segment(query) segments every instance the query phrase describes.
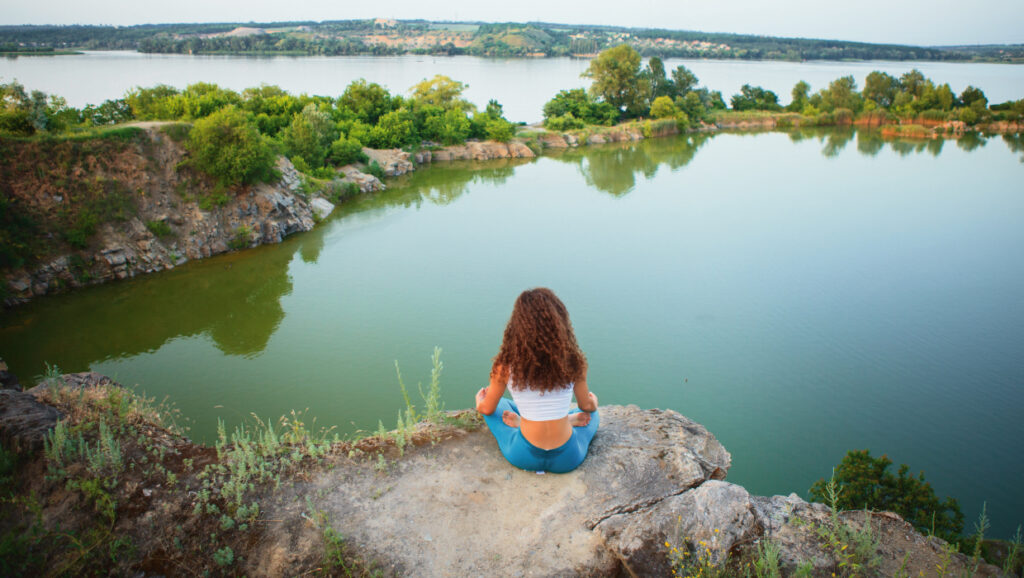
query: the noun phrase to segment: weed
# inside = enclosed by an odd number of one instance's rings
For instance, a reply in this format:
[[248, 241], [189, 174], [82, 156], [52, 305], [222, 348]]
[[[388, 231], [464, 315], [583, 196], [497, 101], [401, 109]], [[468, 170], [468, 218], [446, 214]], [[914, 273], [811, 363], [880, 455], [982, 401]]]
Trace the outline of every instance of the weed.
[[781, 578], [780, 559], [781, 553], [781, 549], [779, 545], [770, 539], [762, 539], [758, 545], [757, 552], [757, 557], [753, 562], [754, 575], [758, 578]]
[[1010, 574], [1016, 571], [1017, 560], [1020, 555], [1022, 542], [1021, 526], [1018, 527], [1012, 541], [1010, 541], [1007, 556], [1003, 564], [1002, 569], [1005, 574]]
[[238, 250], [243, 249], [251, 245], [253, 232], [251, 228], [247, 226], [240, 226], [234, 230], [232, 239], [228, 243], [229, 248], [233, 250]]
[[158, 220], [156, 221], [147, 221], [146, 224], [147, 229], [155, 236], [161, 238], [167, 237], [173, 235], [173, 232], [167, 222]]
[[878, 545], [872, 533], [870, 515], [868, 511], [862, 530], [855, 530], [839, 518], [841, 495], [843, 488], [839, 486], [833, 473], [832, 477], [824, 486], [824, 492], [831, 511], [830, 523], [816, 528], [817, 535], [827, 550], [831, 552], [836, 564], [836, 571], [854, 575], [876, 568], [880, 563], [877, 553]]
[[382, 181], [386, 177], [383, 169], [377, 161], [371, 160], [367, 168], [367, 172]]
[[216, 564], [221, 567], [226, 567], [232, 565], [235, 559], [233, 551], [230, 547], [225, 546], [225, 547], [217, 550], [213, 555], [213, 559]]
[[971, 560], [972, 568], [971, 572], [972, 576], [976, 572], [983, 561], [982, 552], [985, 532], [990, 528], [990, 523], [987, 514], [987, 504], [983, 502], [983, 506], [978, 520], [975, 524], [975, 533], [974, 546]]

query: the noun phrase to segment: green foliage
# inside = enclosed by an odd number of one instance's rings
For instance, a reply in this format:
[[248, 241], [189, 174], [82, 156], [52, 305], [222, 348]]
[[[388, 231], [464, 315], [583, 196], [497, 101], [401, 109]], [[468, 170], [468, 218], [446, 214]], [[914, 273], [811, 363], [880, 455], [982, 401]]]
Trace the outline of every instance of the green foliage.
[[364, 79], [358, 79], [347, 86], [344, 92], [338, 100], [338, 105], [352, 112], [359, 121], [371, 126], [377, 123], [380, 117], [396, 108], [394, 100], [386, 88], [376, 83], [369, 83]]
[[660, 96], [654, 100], [650, 109], [650, 116], [655, 119], [674, 118], [680, 112], [675, 105], [670, 97], [666, 96]]
[[365, 162], [368, 158], [363, 152], [361, 143], [354, 138], [341, 136], [331, 144], [328, 160], [336, 166], [342, 166], [358, 162]]
[[410, 89], [417, 105], [434, 105], [446, 110], [456, 110], [464, 112], [472, 110], [474, 106], [460, 96], [468, 86], [462, 82], [456, 81], [444, 75], [435, 75], [434, 77], [416, 84]]
[[229, 248], [233, 250], [239, 250], [249, 247], [253, 241], [253, 232], [251, 228], [247, 226], [240, 226], [234, 230], [232, 239], [228, 243]]
[[418, 139], [414, 116], [408, 109], [399, 109], [387, 113], [381, 117], [377, 125], [371, 128], [367, 137], [359, 137], [360, 141], [372, 148], [397, 148], [407, 145], [417, 144]]
[[553, 98], [544, 105], [543, 112], [545, 119], [545, 126], [553, 130], [569, 130], [582, 127], [588, 124], [611, 125], [618, 119], [619, 113], [610, 103], [598, 101], [583, 89], [562, 90]]
[[281, 139], [290, 158], [300, 156], [314, 168], [322, 167], [332, 150], [333, 143], [339, 139], [339, 133], [329, 114], [311, 103], [304, 107], [300, 113], [295, 115], [290, 125], [281, 132]]
[[367, 173], [373, 175], [380, 180], [384, 180], [385, 176], [383, 169], [376, 160], [372, 160], [367, 167]]
[[136, 211], [134, 198], [118, 180], [97, 178], [93, 180], [84, 180], [76, 183], [76, 189], [70, 195], [72, 202], [65, 206], [58, 214], [63, 239], [76, 248], [85, 248], [94, 234], [99, 224], [110, 221], [125, 221], [132, 217]]
[[425, 139], [441, 143], [445, 145], [453, 145], [465, 141], [470, 132], [471, 122], [461, 110], [452, 108], [444, 110], [434, 107], [436, 111], [425, 118], [420, 134]]
[[741, 88], [741, 93], [732, 96], [730, 103], [733, 110], [739, 111], [756, 110], [778, 111], [782, 108], [778, 103], [778, 98], [775, 93], [757, 86], [752, 86], [748, 84], [744, 84]]
[[161, 238], [167, 237], [173, 235], [173, 232], [167, 222], [162, 220], [154, 221], [146, 221], [146, 228], [154, 235]]
[[[896, 476], [887, 470], [893, 462], [886, 456], [872, 459], [869, 450], [850, 450], [834, 471], [833, 478], [837, 487], [836, 506], [845, 509], [867, 509], [891, 511], [900, 515], [921, 532], [930, 533], [948, 540], [956, 540], [963, 528], [963, 517], [956, 499], [950, 498], [940, 501], [929, 483], [925, 481], [923, 471], [916, 477], [909, 475], [909, 467], [905, 464], [900, 466]], [[810, 500], [829, 503], [828, 482], [822, 479], [814, 483], [810, 490]]]
[[38, 240], [41, 229], [40, 225], [28, 215], [17, 199], [4, 192], [0, 192], [0, 269], [12, 269], [20, 267], [33, 260], [38, 246]]
[[230, 547], [226, 546], [215, 551], [212, 557], [214, 561], [218, 566], [223, 567], [231, 566], [235, 560], [233, 551]]
[[637, 51], [627, 44], [621, 44], [603, 51], [591, 63], [583, 75], [594, 80], [590, 88], [591, 93], [609, 103], [617, 111], [624, 112], [626, 116], [637, 116], [646, 110], [644, 103], [645, 94], [639, 81], [641, 57]]
[[185, 142], [189, 135], [192, 129], [192, 125], [188, 123], [173, 123], [160, 126], [159, 131], [169, 136], [174, 142], [179, 143]]
[[261, 180], [270, 181], [278, 177], [274, 170], [275, 158], [271, 145], [258, 131], [243, 111], [231, 105], [195, 122], [186, 145], [191, 155], [190, 164], [215, 178], [222, 186], [232, 186], [251, 183]]

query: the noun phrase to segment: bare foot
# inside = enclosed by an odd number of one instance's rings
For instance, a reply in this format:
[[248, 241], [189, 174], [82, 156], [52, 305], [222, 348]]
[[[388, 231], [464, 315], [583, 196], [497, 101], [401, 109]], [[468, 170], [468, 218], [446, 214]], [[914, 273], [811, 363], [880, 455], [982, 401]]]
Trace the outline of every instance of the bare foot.
[[507, 410], [503, 412], [502, 417], [503, 423], [510, 427], [519, 428], [521, 423], [521, 418], [517, 413]]
[[589, 424], [591, 418], [590, 413], [584, 412], [578, 412], [580, 413], [569, 414], [569, 422], [571, 426], [576, 427], [581, 427], [585, 426]]

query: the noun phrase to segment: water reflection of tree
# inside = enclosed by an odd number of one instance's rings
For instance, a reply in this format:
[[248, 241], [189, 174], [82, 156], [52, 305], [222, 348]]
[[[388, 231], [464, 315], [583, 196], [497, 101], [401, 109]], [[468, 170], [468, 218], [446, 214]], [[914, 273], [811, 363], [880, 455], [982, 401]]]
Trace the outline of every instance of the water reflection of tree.
[[[856, 151], [866, 156], [875, 156], [887, 146], [900, 156], [927, 153], [935, 157], [940, 156], [948, 139], [942, 138], [915, 138], [883, 137], [880, 131], [873, 129], [857, 129], [826, 127], [808, 127], [787, 131], [792, 142], [797, 143], [812, 139], [816, 139], [823, 143], [821, 154], [827, 158], [836, 158], [855, 136], [857, 141]], [[977, 133], [966, 133], [956, 140], [957, 146], [969, 152], [985, 145], [986, 137]]]
[[641, 175], [648, 180], [655, 176], [660, 166], [665, 165], [674, 170], [684, 167], [693, 159], [697, 151], [710, 137], [706, 134], [693, 134], [672, 138], [651, 139], [635, 142], [617, 143], [564, 150], [547, 156], [556, 160], [576, 164], [588, 185], [615, 196], [622, 196], [632, 191], [636, 184], [636, 175]]
[[963, 150], [970, 152], [982, 147], [986, 144], [986, 138], [977, 132], [968, 132], [961, 136], [957, 141], [957, 146]]
[[[1024, 152], [1024, 134], [1004, 134], [1002, 137], [1010, 150], [1015, 153]], [[1019, 162], [1024, 163], [1024, 156], [1023, 154]]]
[[172, 339], [206, 334], [224, 354], [250, 356], [262, 352], [285, 316], [279, 300], [293, 290], [287, 267], [294, 254], [294, 246], [276, 245], [188, 264], [176, 270], [80, 291], [75, 294], [41, 299], [9, 314], [0, 333], [0, 342], [5, 358], [28, 377], [41, 372], [45, 361], [59, 364], [63, 371], [83, 371], [97, 361], [129, 357], [157, 350]]
[[437, 205], [449, 205], [469, 190], [470, 185], [477, 183], [501, 184], [513, 175], [516, 167], [532, 161], [529, 159], [498, 159], [488, 161], [458, 161], [433, 165], [427, 170], [418, 171], [399, 178], [391, 183], [386, 191], [368, 196], [345, 204], [340, 207], [343, 214], [363, 213], [394, 206], [419, 208], [425, 202]]

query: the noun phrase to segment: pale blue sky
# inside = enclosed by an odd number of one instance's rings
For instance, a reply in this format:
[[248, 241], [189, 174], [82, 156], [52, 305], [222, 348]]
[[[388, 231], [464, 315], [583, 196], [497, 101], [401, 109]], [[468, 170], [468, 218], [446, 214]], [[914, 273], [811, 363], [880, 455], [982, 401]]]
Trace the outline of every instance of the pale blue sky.
[[506, 21], [533, 21], [649, 27], [925, 45], [954, 44], [1024, 43], [1024, 0], [909, 0], [862, 0], [858, 2], [838, 2], [827, 0], [674, 0], [631, 0], [615, 2], [576, 0], [519, 0], [512, 2], [380, 0], [371, 3], [340, 0], [302, 0], [291, 2], [276, 0], [248, 0], [244, 3], [207, 0], [140, 1], [122, 2], [111, 0], [53, 0], [38, 3], [6, 1], [0, 17], [1, 24], [128, 24], [182, 22], [222, 22], [356, 19], [382, 17], [404, 19]]

